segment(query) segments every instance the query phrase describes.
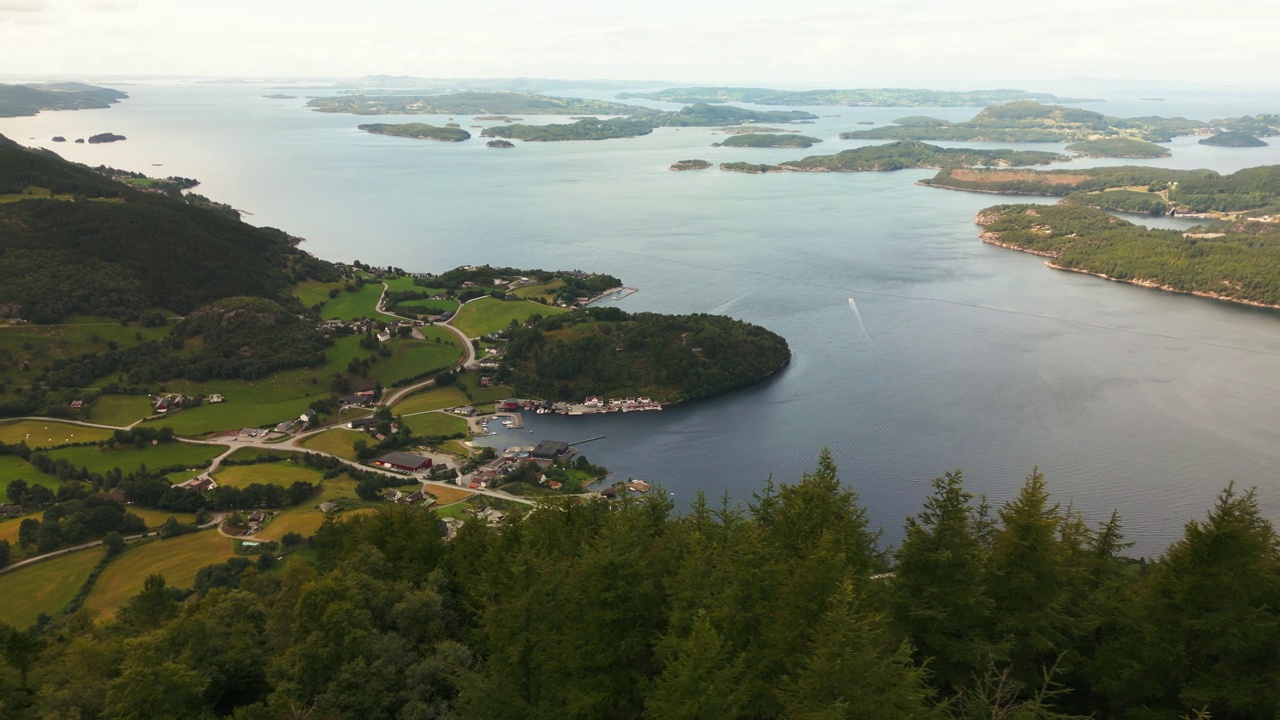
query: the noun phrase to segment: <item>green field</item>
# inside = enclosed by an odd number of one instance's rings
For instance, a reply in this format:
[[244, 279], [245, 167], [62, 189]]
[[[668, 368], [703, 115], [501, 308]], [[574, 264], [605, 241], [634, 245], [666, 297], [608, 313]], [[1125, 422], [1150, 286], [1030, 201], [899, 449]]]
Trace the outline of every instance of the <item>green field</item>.
[[307, 409], [312, 401], [330, 396], [325, 380], [331, 372], [323, 368], [285, 371], [260, 380], [221, 380], [198, 383], [176, 381], [167, 385], [170, 391], [193, 395], [223, 394], [227, 401], [216, 404], [205, 403], [198, 407], [183, 410], [148, 422], [157, 426], [169, 426], [179, 435], [198, 436], [214, 432], [274, 424], [296, 418]]
[[507, 327], [513, 319], [522, 323], [534, 314], [545, 316], [566, 312], [567, 310], [530, 301], [504, 301], [486, 297], [468, 303], [461, 308], [450, 323], [469, 337], [475, 338]]
[[430, 412], [404, 418], [405, 424], [410, 428], [414, 435], [423, 436], [452, 435], [456, 433], [466, 433], [468, 429], [468, 423], [464, 418], [450, 414], [439, 412]]
[[16, 547], [18, 543], [18, 539], [19, 529], [21, 521], [30, 518], [41, 520], [43, 513], [38, 511], [19, 516], [10, 518], [0, 521], [0, 540], [7, 540], [11, 546]]
[[322, 473], [298, 464], [285, 462], [223, 467], [212, 476], [221, 485], [236, 487], [245, 487], [253, 483], [272, 484], [288, 487], [296, 482], [320, 483], [323, 477]]
[[448, 299], [435, 300], [431, 299], [419, 299], [400, 302], [392, 309], [398, 313], [412, 313], [424, 315], [437, 315], [454, 311], [460, 306], [456, 300]]
[[58, 478], [41, 472], [33, 466], [16, 456], [5, 455], [0, 457], [0, 502], [7, 501], [2, 493], [10, 481], [20, 479], [24, 480], [30, 485], [42, 485], [55, 491], [63, 484]]
[[404, 415], [432, 410], [464, 406], [471, 402], [461, 389], [454, 385], [434, 388], [410, 396], [396, 403], [392, 408], [393, 413]]
[[286, 448], [269, 448], [253, 447], [252, 446], [239, 448], [226, 458], [226, 462], [235, 461], [241, 462], [269, 455], [282, 456], [289, 458], [297, 457], [297, 453]]
[[137, 344], [136, 336], [149, 340], [160, 338], [169, 333], [170, 326], [145, 328], [135, 324], [126, 326], [106, 318], [74, 316], [64, 324], [11, 326], [0, 324], [0, 381], [15, 385], [27, 385], [32, 373], [20, 371], [22, 361], [28, 361], [33, 371], [46, 366], [52, 361], [94, 352], [107, 352], [107, 342], [115, 340], [122, 348]]
[[24, 441], [33, 449], [54, 447], [71, 443], [88, 442], [97, 442], [112, 437], [113, 430], [80, 426], [52, 421], [36, 420], [0, 421], [0, 443], [13, 444]]
[[225, 561], [233, 555], [232, 541], [209, 530], [163, 540], [157, 540], [129, 550], [108, 566], [96, 583], [85, 604], [86, 608], [96, 613], [112, 613], [141, 591], [146, 577], [151, 574], [162, 574], [170, 587], [191, 588], [199, 568]]
[[363, 432], [345, 429], [333, 429], [310, 436], [301, 443], [303, 447], [313, 450], [328, 453], [345, 459], [354, 461], [356, 456], [352, 448], [353, 443], [357, 440], [371, 440], [370, 436]]
[[324, 514], [317, 507], [323, 503], [341, 498], [347, 498], [358, 504], [361, 508], [340, 513], [340, 517], [348, 517], [358, 513], [369, 512], [382, 503], [378, 501], [373, 502], [359, 501], [355, 493], [355, 482], [346, 475], [324, 481], [320, 494], [307, 503], [280, 511], [263, 529], [256, 537], [264, 539], [278, 540], [289, 532], [297, 532], [305, 537], [313, 535], [323, 522]]
[[382, 293], [382, 285], [375, 283], [367, 283], [354, 292], [343, 290], [333, 299], [328, 299], [326, 291], [326, 300], [319, 313], [322, 319], [333, 319], [352, 320], [362, 317], [379, 318], [393, 321], [394, 317], [377, 313], [375, 310]]
[[0, 576], [0, 621], [17, 628], [26, 628], [35, 622], [41, 612], [53, 616], [71, 601], [105, 553], [105, 549], [98, 547], [73, 553], [29, 566]]
[[129, 506], [126, 511], [142, 518], [148, 528], [153, 529], [158, 529], [172, 516], [182, 524], [193, 524], [195, 520], [195, 514], [142, 508], [134, 506]]
[[145, 446], [141, 449], [130, 446], [114, 450], [108, 450], [100, 446], [71, 447], [54, 450], [48, 453], [53, 459], [65, 459], [76, 467], [86, 467], [90, 472], [103, 473], [118, 467], [126, 474], [135, 471], [144, 464], [151, 469], [181, 465], [188, 468], [200, 467], [225, 450], [226, 446], [196, 445], [178, 442], [170, 442], [152, 446]]
[[[500, 386], [484, 388], [478, 385], [478, 374], [468, 372], [460, 375], [455, 383], [471, 400], [471, 404], [476, 405], [477, 411], [481, 412], [480, 405], [506, 399], [512, 396], [512, 389], [506, 386]], [[492, 408], [488, 408], [488, 412], [492, 412]]]
[[151, 414], [152, 406], [150, 399], [143, 395], [102, 395], [95, 400], [90, 416], [91, 421], [97, 423], [116, 426], [126, 426]]
[[455, 345], [439, 344], [430, 341], [410, 340], [394, 340], [388, 343], [392, 350], [392, 357], [378, 357], [377, 361], [369, 366], [368, 377], [389, 386], [395, 381], [408, 378], [432, 370], [444, 370], [457, 363], [463, 356], [463, 349]]
[[327, 282], [312, 280], [307, 280], [294, 286], [293, 294], [308, 308], [329, 301], [329, 291], [336, 288], [340, 293], [344, 287], [345, 281]]
[[558, 293], [559, 289], [565, 285], [564, 280], [558, 278], [549, 282], [526, 286], [515, 290], [511, 293], [521, 298], [542, 298], [550, 302]]

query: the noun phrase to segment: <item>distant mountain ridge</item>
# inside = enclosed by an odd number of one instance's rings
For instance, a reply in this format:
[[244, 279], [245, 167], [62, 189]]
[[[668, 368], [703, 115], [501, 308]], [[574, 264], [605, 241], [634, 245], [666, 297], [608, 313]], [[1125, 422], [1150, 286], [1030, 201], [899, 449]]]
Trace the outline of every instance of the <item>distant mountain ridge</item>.
[[128, 97], [127, 93], [114, 89], [73, 82], [61, 83], [0, 85], [0, 117], [32, 116], [44, 110], [69, 110], [106, 108]]

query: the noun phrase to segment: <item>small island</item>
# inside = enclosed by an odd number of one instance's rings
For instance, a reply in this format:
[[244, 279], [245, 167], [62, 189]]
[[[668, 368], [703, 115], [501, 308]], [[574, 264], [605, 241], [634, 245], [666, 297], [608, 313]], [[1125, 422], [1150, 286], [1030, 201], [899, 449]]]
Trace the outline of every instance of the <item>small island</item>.
[[127, 140], [125, 136], [107, 132], [105, 133], [96, 134], [88, 138], [88, 142], [91, 144], [100, 144], [116, 142]]
[[807, 148], [823, 141], [818, 138], [795, 134], [751, 133], [734, 135], [712, 146], [737, 147], [780, 148]]
[[475, 121], [493, 121], [508, 122], [506, 123], [523, 121], [525, 118], [513, 117], [506, 115], [483, 115], [472, 118]]
[[785, 172], [785, 169], [776, 165], [745, 163], [747, 162], [730, 162], [728, 163], [722, 163], [718, 166], [721, 171], [736, 172], [751, 174], [760, 174], [781, 172]]
[[51, 140], [53, 142], [66, 142], [66, 138], [63, 136], [53, 136]]
[[531, 125], [516, 124], [490, 127], [482, 130], [482, 136], [487, 137], [512, 138], [530, 142], [550, 142], [580, 140], [600, 140], [638, 137], [653, 132], [653, 125], [647, 122], [620, 118], [605, 120], [590, 118], [567, 124]]
[[515, 147], [515, 144], [507, 140], [501, 139], [494, 139], [496, 140], [491, 140], [486, 143], [486, 147], [502, 149], [510, 149]]
[[696, 159], [688, 159], [679, 161], [669, 166], [669, 170], [676, 171], [680, 171], [701, 170], [710, 168], [712, 164], [706, 160]]
[[270, 94], [261, 96], [266, 99], [280, 100], [284, 100], [297, 99], [297, 96], [290, 95], [286, 94], [275, 94]]
[[717, 131], [733, 135], [742, 134], [795, 132], [780, 128], [766, 126], [750, 125], [738, 125], [715, 128]]
[[1104, 158], [1108, 157], [1121, 158], [1148, 158], [1169, 157], [1173, 154], [1169, 149], [1140, 139], [1129, 137], [1114, 137], [1081, 141], [1067, 146], [1066, 150], [1088, 157]]
[[1202, 145], [1229, 147], [1259, 147], [1268, 146], [1266, 142], [1246, 132], [1238, 131], [1225, 131], [1197, 141]]
[[471, 134], [455, 125], [451, 127], [440, 127], [422, 123], [405, 123], [401, 124], [360, 124], [357, 129], [373, 134], [388, 135], [420, 139], [427, 139], [445, 142], [460, 142], [472, 138]]
[[1065, 160], [1066, 156], [1045, 151], [979, 150], [956, 148], [944, 148], [913, 141], [905, 141], [846, 150], [833, 155], [810, 156], [803, 159], [766, 166], [746, 163], [725, 163], [720, 169], [741, 172], [770, 172], [785, 171], [808, 172], [845, 172], [890, 171], [914, 168], [935, 168], [978, 165], [1006, 167], [1048, 164]]

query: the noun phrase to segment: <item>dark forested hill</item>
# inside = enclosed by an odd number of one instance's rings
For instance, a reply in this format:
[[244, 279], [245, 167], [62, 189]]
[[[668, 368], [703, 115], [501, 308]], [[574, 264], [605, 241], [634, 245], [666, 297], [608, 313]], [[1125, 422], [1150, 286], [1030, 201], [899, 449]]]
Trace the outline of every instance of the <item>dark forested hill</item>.
[[238, 220], [165, 196], [134, 189], [44, 151], [30, 151], [0, 137], [0, 304], [7, 315], [40, 323], [54, 322], [74, 313], [126, 319], [155, 307], [182, 314], [220, 298], [245, 295], [265, 297], [287, 302], [287, 284], [308, 274], [328, 275], [327, 266], [295, 248], [295, 241], [280, 231], [250, 226]]
[[9, 117], [34, 115], [43, 110], [66, 110], [104, 108], [129, 96], [122, 91], [78, 83], [55, 83], [51, 84], [15, 85], [0, 84], [0, 117]]

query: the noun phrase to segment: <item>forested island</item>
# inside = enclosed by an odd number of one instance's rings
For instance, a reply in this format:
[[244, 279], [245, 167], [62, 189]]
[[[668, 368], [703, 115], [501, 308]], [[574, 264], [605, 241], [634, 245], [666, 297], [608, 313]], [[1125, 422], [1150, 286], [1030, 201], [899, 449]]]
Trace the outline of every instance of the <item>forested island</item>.
[[1077, 142], [1067, 146], [1066, 150], [1088, 157], [1141, 158], [1150, 158], [1169, 157], [1173, 154], [1169, 149], [1141, 139], [1129, 137], [1112, 137]]
[[647, 397], [664, 404], [707, 397], [758, 382], [789, 362], [791, 354], [784, 338], [761, 327], [722, 316], [702, 314], [690, 315], [628, 314], [616, 308], [587, 308], [543, 318], [527, 327], [512, 327], [501, 334], [508, 348], [497, 378], [526, 396], [566, 400], [595, 395], [607, 397]]
[[107, 108], [123, 99], [128, 98], [128, 94], [118, 90], [79, 83], [68, 82], [13, 85], [0, 84], [0, 117], [31, 116], [45, 110], [70, 110]]
[[489, 127], [482, 130], [482, 137], [513, 138], [528, 142], [548, 142], [586, 140], [599, 140], [637, 137], [651, 133], [654, 128], [652, 124], [646, 122], [621, 118], [602, 120], [591, 118], [566, 124], [562, 123], [539, 125], [514, 124]]
[[818, 138], [796, 134], [748, 133], [734, 135], [712, 146], [739, 147], [778, 148], [807, 148], [823, 141]]
[[1002, 142], [1074, 142], [1112, 137], [1131, 137], [1152, 142], [1167, 142], [1176, 136], [1208, 132], [1208, 123], [1184, 118], [1142, 117], [1124, 119], [1105, 116], [1101, 113], [1058, 105], [1047, 105], [1032, 101], [1018, 101], [985, 108], [970, 121], [954, 123], [933, 118], [903, 118], [891, 125], [842, 133], [841, 139], [881, 139]]
[[499, 139], [491, 140], [486, 143], [486, 147], [501, 149], [510, 149], [516, 146], [508, 140]]
[[1011, 89], [962, 91], [941, 91], [922, 89], [887, 88], [875, 89], [832, 89], [793, 91], [764, 88], [720, 87], [681, 87], [646, 93], [623, 93], [616, 95], [618, 99], [636, 98], [684, 103], [715, 103], [738, 102], [767, 105], [904, 107], [979, 107], [1023, 100], [1051, 103], [1080, 103], [1097, 101], [1084, 98], [1065, 98], [1046, 93], [1035, 93]]
[[1209, 124], [1213, 127], [1226, 132], [1237, 132], [1246, 133], [1256, 138], [1269, 137], [1280, 135], [1280, 115], [1274, 114], [1258, 114], [1258, 115], [1219, 119], [1211, 120]]
[[668, 169], [675, 171], [700, 170], [709, 168], [713, 165], [706, 160], [696, 159], [690, 159], [686, 160], [682, 160], [672, 164]]
[[88, 138], [88, 143], [93, 144], [100, 144], [117, 142], [127, 140], [125, 136], [108, 132], [93, 135]]
[[913, 168], [932, 168], [975, 165], [998, 166], [1004, 167], [1048, 164], [1068, 159], [1060, 154], [1042, 151], [988, 150], [974, 150], [958, 148], [944, 148], [913, 141], [904, 141], [847, 150], [833, 155], [810, 156], [800, 160], [783, 162], [776, 165], [755, 165], [748, 163], [728, 163], [720, 165], [722, 170], [753, 173], [784, 171], [811, 172], [844, 172], [889, 171]]
[[1280, 223], [1244, 220], [1210, 230], [1186, 232], [1139, 227], [1096, 208], [1068, 204], [1052, 205], [999, 205], [981, 211], [974, 222], [984, 227], [981, 236], [984, 242], [1048, 257], [1050, 267], [1081, 272], [1141, 286], [1254, 305], [1280, 308]]
[[1269, 144], [1247, 132], [1239, 131], [1224, 131], [1199, 140], [1199, 144], [1228, 147], [1263, 147]]
[[278, 93], [274, 93], [261, 96], [266, 99], [280, 100], [284, 100], [297, 99], [297, 96], [285, 94]]
[[458, 127], [441, 127], [423, 123], [383, 124], [360, 124], [357, 129], [373, 134], [388, 135], [421, 139], [428, 139], [446, 142], [462, 142], [472, 137], [469, 132]]
[[1183, 170], [1130, 166], [1041, 171], [974, 168], [944, 168], [933, 178], [920, 182], [931, 186], [970, 191], [1066, 197], [1067, 202], [1121, 211], [1160, 214], [1197, 214], [1263, 216], [1280, 213], [1280, 166], [1264, 166], [1244, 169], [1225, 176], [1210, 170]]

